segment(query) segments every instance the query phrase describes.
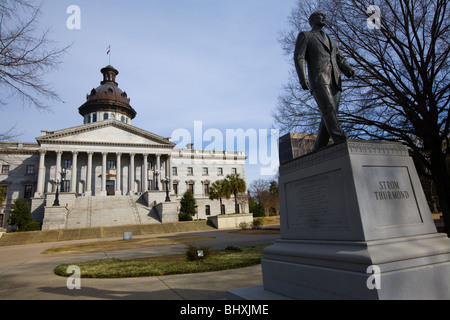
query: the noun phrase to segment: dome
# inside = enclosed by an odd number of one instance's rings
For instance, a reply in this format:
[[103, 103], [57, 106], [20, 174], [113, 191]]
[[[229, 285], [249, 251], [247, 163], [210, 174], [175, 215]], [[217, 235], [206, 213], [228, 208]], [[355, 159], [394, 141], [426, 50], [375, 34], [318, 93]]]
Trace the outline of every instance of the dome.
[[[90, 93], [86, 95], [86, 102], [79, 108], [79, 112], [85, 119], [85, 123], [91, 122], [89, 118], [90, 114], [94, 118], [95, 113], [95, 119], [104, 119], [115, 118], [127, 122], [123, 119], [129, 119], [130, 121], [135, 118], [136, 112], [130, 105], [130, 100], [125, 92], [120, 89], [115, 79], [119, 72], [112, 66], [109, 65], [100, 70], [103, 75], [103, 80], [97, 88], [92, 89]], [[107, 114], [108, 116], [101, 117], [101, 114]]]

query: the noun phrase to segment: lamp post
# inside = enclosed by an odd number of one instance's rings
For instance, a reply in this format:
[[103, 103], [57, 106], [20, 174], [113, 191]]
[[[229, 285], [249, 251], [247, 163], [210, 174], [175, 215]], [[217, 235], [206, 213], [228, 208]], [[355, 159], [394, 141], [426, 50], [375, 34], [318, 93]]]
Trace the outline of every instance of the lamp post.
[[59, 199], [59, 181], [57, 178], [56, 183], [57, 188], [56, 190], [55, 199], [53, 205], [54, 206], [60, 206]]
[[[56, 190], [55, 199], [53, 205], [54, 206], [60, 206], [59, 199], [59, 185], [60, 183], [58, 179], [57, 178], [56, 183], [57, 188]], [[66, 169], [64, 168], [63, 168], [61, 173], [60, 171], [61, 179], [61, 192], [63, 192], [62, 187], [63, 189], [63, 183], [65, 180], [66, 173]]]
[[171, 200], [169, 194], [169, 186], [170, 178], [168, 177], [166, 177], [165, 180], [162, 181], [165, 182], [166, 186], [166, 197], [165, 202], [171, 202]]

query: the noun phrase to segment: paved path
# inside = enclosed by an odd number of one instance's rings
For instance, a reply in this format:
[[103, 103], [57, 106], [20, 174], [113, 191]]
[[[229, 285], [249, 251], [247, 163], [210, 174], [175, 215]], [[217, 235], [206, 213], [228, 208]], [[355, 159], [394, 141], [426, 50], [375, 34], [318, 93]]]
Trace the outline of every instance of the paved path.
[[[61, 255], [44, 255], [40, 252], [52, 247], [76, 243], [110, 240], [106, 239], [92, 240], [85, 240], [0, 247], [0, 300], [4, 299], [25, 300], [32, 299], [36, 300], [111, 299], [183, 300], [213, 300], [225, 298], [226, 291], [238, 288], [262, 284], [261, 265], [250, 267], [225, 271], [195, 274], [119, 279], [81, 279], [81, 290], [69, 290], [66, 285], [67, 279], [54, 274], [53, 270], [58, 264], [112, 257], [123, 258], [123, 259], [185, 252], [185, 245], [178, 245], [83, 254]], [[199, 235], [216, 238], [214, 240], [202, 241], [197, 244], [204, 246], [209, 246], [213, 249], [222, 249], [230, 245], [240, 245], [258, 243], [270, 243], [279, 238], [279, 234], [271, 235], [253, 235], [231, 234], [229, 229], [212, 231], [187, 233], [182, 234]], [[181, 233], [150, 236], [141, 236], [146, 238], [180, 234]]]

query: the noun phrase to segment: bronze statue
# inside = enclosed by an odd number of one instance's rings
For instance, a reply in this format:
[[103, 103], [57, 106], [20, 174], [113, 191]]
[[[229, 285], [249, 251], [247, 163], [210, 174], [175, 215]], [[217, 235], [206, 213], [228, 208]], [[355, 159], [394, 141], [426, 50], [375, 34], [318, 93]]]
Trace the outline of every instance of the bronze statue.
[[[296, 44], [294, 55], [295, 64], [301, 85], [304, 90], [310, 90], [321, 112], [322, 117], [317, 138], [314, 146], [313, 151], [326, 146], [331, 136], [334, 143], [344, 142], [347, 138], [340, 125], [338, 119], [337, 114], [339, 107], [342, 88], [340, 72], [344, 73], [349, 78], [354, 76], [355, 72], [340, 52], [337, 43], [321, 30], [325, 26], [326, 16], [323, 12], [315, 12], [310, 16], [309, 20], [312, 30], [299, 33]], [[308, 67], [308, 78], [306, 74], [306, 63]]]

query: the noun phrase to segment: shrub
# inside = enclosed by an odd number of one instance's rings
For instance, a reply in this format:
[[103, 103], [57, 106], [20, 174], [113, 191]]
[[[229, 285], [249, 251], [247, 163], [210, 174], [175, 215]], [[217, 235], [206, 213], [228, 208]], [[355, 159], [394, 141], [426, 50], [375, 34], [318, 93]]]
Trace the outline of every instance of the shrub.
[[190, 220], [183, 220], [186, 221], [191, 221], [193, 216], [196, 214], [197, 210], [197, 206], [196, 201], [192, 193], [188, 190], [183, 195], [183, 196], [180, 201], [180, 214], [192, 216]]
[[21, 199], [19, 198], [14, 201], [11, 207], [11, 211], [10, 216], [8, 220], [8, 224], [16, 226], [18, 231], [27, 231], [26, 226], [32, 222], [30, 207], [28, 201], [25, 199]]
[[41, 230], [41, 223], [37, 221], [34, 221], [30, 223], [25, 226], [24, 231], [37, 231]]
[[239, 227], [243, 230], [247, 229], [248, 225], [247, 222], [241, 222], [239, 225]]
[[193, 217], [189, 214], [182, 212], [180, 212], [179, 215], [179, 221], [192, 221], [193, 219]]
[[228, 246], [224, 249], [227, 250], [239, 252], [241, 252], [244, 250], [240, 247], [234, 246]]
[[256, 229], [260, 229], [263, 225], [263, 219], [261, 218], [257, 218], [253, 220], [253, 228]]

